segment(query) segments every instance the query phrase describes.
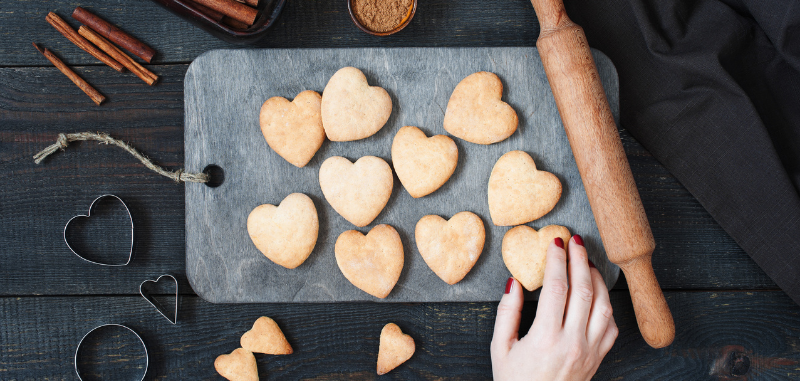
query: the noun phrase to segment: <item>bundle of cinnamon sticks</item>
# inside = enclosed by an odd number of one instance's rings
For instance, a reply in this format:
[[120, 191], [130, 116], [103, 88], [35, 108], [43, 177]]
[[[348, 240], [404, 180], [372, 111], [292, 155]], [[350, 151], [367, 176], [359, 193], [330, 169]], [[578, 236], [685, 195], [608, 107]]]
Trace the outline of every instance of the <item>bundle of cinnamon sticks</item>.
[[182, 0], [186, 6], [194, 9], [215, 21], [226, 24], [237, 29], [246, 29], [255, 23], [258, 13], [257, 8], [259, 0]]
[[[122, 51], [115, 44], [140, 58], [149, 64], [156, 53], [153, 49], [106, 21], [78, 6], [71, 16], [83, 24], [77, 31], [52, 11], [47, 15], [46, 21], [73, 43], [110, 67], [120, 72], [128, 70], [151, 86], [158, 80], [158, 76], [151, 72]], [[63, 73], [67, 76], [80, 88], [99, 106], [106, 98], [74, 72], [65, 64], [47, 49], [42, 49], [34, 43], [35, 47]]]

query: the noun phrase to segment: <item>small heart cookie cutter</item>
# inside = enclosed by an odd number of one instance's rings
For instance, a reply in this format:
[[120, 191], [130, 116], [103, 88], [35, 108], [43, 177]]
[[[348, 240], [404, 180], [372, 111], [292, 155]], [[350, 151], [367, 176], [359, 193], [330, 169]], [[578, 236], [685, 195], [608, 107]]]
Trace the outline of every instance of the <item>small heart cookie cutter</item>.
[[[165, 274], [160, 276], [155, 280], [148, 279], [142, 282], [139, 287], [139, 291], [141, 296], [152, 306], [165, 318], [173, 324], [177, 323], [179, 299], [178, 281], [177, 281], [176, 277], [170, 274]], [[163, 277], [167, 277], [172, 278], [175, 284], [175, 298], [174, 319], [170, 319], [167, 315], [165, 310], [161, 303], [151, 296], [149, 292], [144, 292], [143, 286], [148, 283], [158, 283]]]
[[[104, 266], [117, 267], [128, 265], [131, 261], [133, 256], [134, 236], [134, 224], [132, 216], [128, 207], [122, 199], [115, 195], [111, 194], [105, 194], [96, 198], [91, 204], [87, 215], [77, 215], [71, 218], [65, 225], [63, 234], [64, 240], [67, 246], [76, 256], [85, 261], [90, 263]], [[130, 223], [131, 240], [130, 245], [130, 249], [127, 261], [122, 264], [115, 264], [92, 261], [79, 254], [70, 244], [67, 238], [67, 229], [72, 221], [79, 218], [88, 218], [90, 217], [95, 204], [100, 200], [106, 198], [113, 198], [119, 201], [125, 209], [128, 215]]]
[[80, 374], [78, 363], [78, 355], [81, 347], [85, 339], [93, 332], [97, 330], [105, 327], [114, 326], [123, 328], [128, 330], [136, 336], [140, 342], [144, 350], [145, 358], [145, 366], [144, 371], [140, 380], [141, 381], [145, 379], [149, 366], [149, 354], [146, 346], [143, 340], [139, 334], [129, 327], [121, 324], [110, 323], [112, 324], [104, 324], [96, 327], [91, 330], [84, 335], [79, 342], [75, 352], [74, 363], [75, 371], [77, 376], [79, 380], [83, 380]]

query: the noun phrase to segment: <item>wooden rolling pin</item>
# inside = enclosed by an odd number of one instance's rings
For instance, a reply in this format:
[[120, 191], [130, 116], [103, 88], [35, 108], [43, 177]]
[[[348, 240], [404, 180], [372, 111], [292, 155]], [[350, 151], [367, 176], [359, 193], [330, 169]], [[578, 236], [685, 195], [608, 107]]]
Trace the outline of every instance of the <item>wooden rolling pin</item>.
[[531, 0], [540, 24], [540, 34], [536, 44], [579, 170], [608, 258], [623, 270], [627, 279], [639, 327], [645, 341], [654, 348], [664, 347], [672, 343], [675, 333], [674, 322], [652, 268], [651, 255], [655, 248], [655, 242], [628, 162], [583, 29], [568, 18], [562, 0]]

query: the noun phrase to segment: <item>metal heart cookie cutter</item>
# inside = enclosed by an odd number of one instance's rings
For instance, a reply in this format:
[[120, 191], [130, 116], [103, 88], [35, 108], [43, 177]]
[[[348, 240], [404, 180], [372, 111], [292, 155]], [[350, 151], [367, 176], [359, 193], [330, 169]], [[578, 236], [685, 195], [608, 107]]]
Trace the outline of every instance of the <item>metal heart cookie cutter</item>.
[[[131, 262], [133, 256], [134, 246], [134, 223], [129, 209], [123, 200], [117, 196], [112, 194], [105, 194], [96, 198], [91, 204], [89, 208], [89, 212], [85, 215], [78, 215], [71, 218], [65, 225], [63, 234], [64, 240], [67, 246], [76, 256], [85, 261], [94, 264], [113, 267], [126, 266]], [[70, 223], [77, 219], [84, 218], [89, 218], [96, 203], [100, 200], [105, 198], [113, 198], [119, 201], [124, 207], [129, 219], [130, 225], [130, 249], [127, 261], [121, 264], [106, 263], [93, 261], [88, 259], [80, 254], [71, 246], [67, 237], [67, 231]]]
[[[149, 279], [142, 282], [139, 287], [140, 295], [164, 317], [173, 324], [177, 323], [179, 300], [178, 282], [175, 276], [168, 274], [159, 276], [156, 280], [151, 280]], [[156, 284], [164, 277], [172, 278], [175, 284], [175, 299], [174, 314], [172, 319], [166, 314], [166, 310], [149, 292], [145, 292], [143, 288], [145, 284], [151, 283]]]
[[140, 342], [144, 350], [145, 358], [145, 364], [144, 371], [140, 380], [141, 381], [145, 379], [149, 366], [149, 354], [146, 346], [141, 336], [132, 329], [124, 325], [111, 323], [113, 324], [106, 324], [95, 327], [84, 335], [79, 342], [75, 352], [74, 363], [76, 375], [77, 375], [79, 380], [83, 380], [80, 374], [78, 363], [78, 355], [80, 351], [82, 345], [85, 339], [93, 332], [97, 330], [105, 327], [114, 326], [123, 328], [128, 330], [136, 336]]

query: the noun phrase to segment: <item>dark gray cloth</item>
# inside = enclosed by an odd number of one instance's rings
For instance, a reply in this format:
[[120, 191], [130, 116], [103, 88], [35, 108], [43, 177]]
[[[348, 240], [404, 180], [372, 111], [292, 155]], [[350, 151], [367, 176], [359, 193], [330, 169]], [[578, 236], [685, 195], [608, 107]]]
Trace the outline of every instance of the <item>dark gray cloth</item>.
[[800, 118], [800, 3], [796, 1], [761, 0], [710, 0], [688, 1], [664, 0], [566, 0], [567, 12], [573, 20], [584, 28], [590, 45], [606, 53], [617, 67], [620, 79], [621, 124], [669, 170], [700, 202], [718, 222], [753, 259], [796, 303], [800, 304]]

